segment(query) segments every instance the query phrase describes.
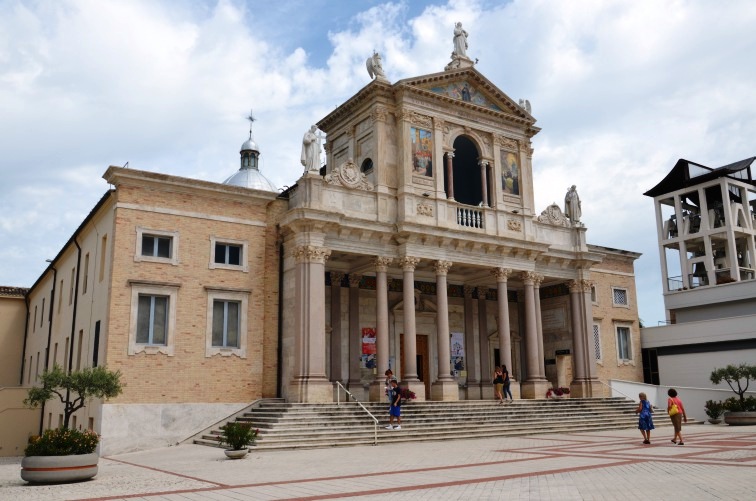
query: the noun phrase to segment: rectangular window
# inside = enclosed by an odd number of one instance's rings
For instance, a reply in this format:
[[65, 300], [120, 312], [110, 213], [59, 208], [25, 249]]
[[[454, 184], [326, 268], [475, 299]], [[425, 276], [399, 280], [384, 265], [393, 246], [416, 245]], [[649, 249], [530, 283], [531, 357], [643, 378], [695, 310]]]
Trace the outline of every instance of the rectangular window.
[[55, 366], [57, 362], [58, 350], [58, 345], [57, 341], [54, 345], [54, 354], [52, 362], [52, 366], [54, 367]]
[[596, 287], [595, 285], [591, 285], [591, 292], [590, 290], [591, 296], [591, 301], [593, 304], [597, 304], [597, 294]]
[[213, 304], [213, 319], [212, 342], [212, 347], [235, 348], [239, 348], [240, 306], [240, 302], [236, 301], [215, 300]]
[[87, 290], [88, 278], [89, 267], [90, 255], [88, 252], [85, 256], [85, 260], [84, 269], [85, 267], [84, 279], [82, 287], [82, 294], [86, 294]]
[[141, 254], [142, 256], [163, 258], [170, 259], [172, 256], [172, 237], [143, 234], [142, 239]]
[[599, 324], [593, 323], [593, 338], [595, 358], [598, 362], [602, 360], [601, 345], [600, 328]]
[[98, 367], [99, 350], [100, 334], [101, 322], [97, 321], [95, 324], [94, 340], [93, 351], [93, 358], [92, 367]]
[[103, 235], [101, 242], [100, 258], [99, 269], [99, 275], [98, 280], [100, 283], [104, 279], [106, 258], [107, 240], [107, 235]]
[[81, 368], [82, 351], [83, 345], [83, 330], [80, 330], [79, 333], [78, 341], [77, 356], [76, 369], [78, 372]]
[[67, 336], [65, 339], [65, 350], [63, 356], [63, 362], [62, 366], [65, 371], [68, 372], [69, 364], [68, 365], [69, 355], [69, 339]]
[[36, 331], [37, 316], [38, 312], [37, 310], [38, 308], [39, 307], [35, 306], [34, 311], [33, 329], [33, 333], [37, 332]]
[[223, 264], [237, 266], [241, 265], [242, 255], [242, 245], [237, 245], [222, 243], [215, 243], [215, 257], [214, 262], [217, 264]]
[[58, 313], [60, 313], [61, 309], [63, 293], [64, 282], [61, 278], [60, 285], [58, 301]]
[[166, 340], [168, 329], [168, 316], [169, 296], [146, 295], [140, 294], [138, 298], [138, 310], [137, 317], [136, 344], [160, 345], [166, 345]]
[[45, 298], [43, 298], [42, 301], [41, 313], [40, 318], [40, 327], [44, 326], [43, 325], [45, 312]]
[[627, 290], [623, 288], [612, 288], [613, 300], [613, 304], [617, 306], [628, 306], [628, 299]]
[[74, 289], [75, 277], [75, 267], [73, 267], [71, 273], [71, 279], [69, 293], [69, 305], [71, 305], [73, 300]]
[[630, 329], [627, 327], [618, 326], [616, 330], [617, 334], [617, 341], [618, 359], [621, 361], [628, 361], [632, 360], [631, 342], [630, 333]]

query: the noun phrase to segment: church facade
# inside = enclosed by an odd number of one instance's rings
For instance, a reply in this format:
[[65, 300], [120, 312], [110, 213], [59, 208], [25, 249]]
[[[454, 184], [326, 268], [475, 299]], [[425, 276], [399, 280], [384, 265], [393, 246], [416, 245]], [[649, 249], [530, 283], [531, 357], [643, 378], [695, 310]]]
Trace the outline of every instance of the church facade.
[[[44, 368], [57, 364], [71, 369], [104, 364], [123, 373], [124, 394], [108, 402], [95, 402], [78, 412], [74, 426], [93, 428], [103, 435], [103, 451], [112, 453], [178, 442], [260, 398], [281, 397], [290, 402], [333, 402], [341, 384], [361, 400], [383, 400], [383, 372], [388, 368], [421, 400], [491, 399], [491, 376], [496, 365], [508, 366], [515, 398], [544, 398], [549, 387], [569, 387], [575, 397], [605, 396], [607, 379], [643, 380], [633, 265], [637, 253], [588, 244], [576, 191], [564, 210], [555, 204], [540, 211], [535, 207], [531, 139], [539, 130], [527, 107], [515, 102], [477, 71], [467, 57], [455, 57], [445, 71], [390, 83], [380, 71], [372, 82], [316, 124], [326, 135], [324, 168], [307, 170], [294, 186], [281, 193], [264, 184], [215, 183], [110, 166], [103, 176], [114, 188], [106, 193], [29, 292], [21, 385], [34, 385]], [[257, 170], [257, 149], [251, 139], [242, 146], [242, 170]], [[58, 426], [61, 412], [52, 401], [41, 412], [42, 428]]]

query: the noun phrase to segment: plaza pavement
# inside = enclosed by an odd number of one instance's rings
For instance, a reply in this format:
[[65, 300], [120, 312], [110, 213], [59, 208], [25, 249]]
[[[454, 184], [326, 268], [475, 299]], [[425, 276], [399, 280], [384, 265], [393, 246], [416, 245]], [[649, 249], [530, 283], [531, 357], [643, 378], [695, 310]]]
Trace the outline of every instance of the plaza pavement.
[[[668, 425], [654, 431], [651, 445], [643, 445], [639, 430], [613, 430], [567, 434], [538, 434], [526, 436], [291, 451], [253, 451], [243, 460], [227, 460], [220, 449], [194, 445], [185, 445], [101, 458], [98, 476], [92, 481], [65, 485], [25, 485], [19, 476], [21, 458], [4, 458], [0, 463], [0, 500], [137, 500], [160, 501], [213, 500], [217, 501], [266, 500], [374, 499], [387, 500], [632, 500], [756, 500], [756, 428], [706, 425], [690, 425], [683, 428], [686, 445], [677, 447], [669, 442], [673, 432]], [[381, 430], [381, 433], [413, 433], [409, 427], [401, 431]]]

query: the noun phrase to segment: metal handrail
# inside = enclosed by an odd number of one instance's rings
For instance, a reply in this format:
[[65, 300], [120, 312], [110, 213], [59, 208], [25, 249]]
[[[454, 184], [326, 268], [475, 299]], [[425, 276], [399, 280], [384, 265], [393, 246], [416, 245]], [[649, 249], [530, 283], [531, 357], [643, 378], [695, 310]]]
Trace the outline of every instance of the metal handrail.
[[336, 381], [337, 386], [338, 384], [337, 392], [337, 405], [340, 405], [340, 393], [338, 389], [339, 388], [343, 389], [345, 393], [355, 401], [370, 417], [374, 422], [374, 444], [372, 445], [377, 445], [377, 441], [378, 433], [377, 431], [379, 422], [377, 418], [359, 401], [338, 381]]
[[634, 401], [636, 400], [635, 398], [630, 396], [619, 390], [614, 388], [610, 385], [604, 382], [605, 381], [597, 380], [602, 384], [603, 384], [609, 388], [611, 389], [609, 390], [615, 391]]

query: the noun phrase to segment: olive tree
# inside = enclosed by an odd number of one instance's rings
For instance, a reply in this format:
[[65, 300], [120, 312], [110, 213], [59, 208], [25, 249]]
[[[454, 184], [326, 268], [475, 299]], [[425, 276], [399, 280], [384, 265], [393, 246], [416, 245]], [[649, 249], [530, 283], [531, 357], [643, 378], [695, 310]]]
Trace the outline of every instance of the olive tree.
[[726, 381], [734, 393], [738, 394], [740, 407], [742, 411], [746, 411], [746, 400], [744, 396], [748, 389], [751, 381], [756, 381], [756, 365], [751, 365], [744, 363], [737, 366], [731, 364], [724, 368], [715, 369], [711, 374], [710, 379], [712, 383], [719, 384], [723, 381]]
[[86, 368], [68, 373], [56, 364], [50, 371], [46, 370], [41, 376], [41, 386], [36, 386], [29, 389], [27, 398], [24, 400], [24, 404], [33, 408], [57, 396], [64, 405], [64, 418], [63, 427], [68, 429], [71, 416], [78, 410], [85, 407], [87, 400], [94, 398], [112, 398], [122, 393], [121, 375], [120, 371], [113, 372], [103, 367]]

